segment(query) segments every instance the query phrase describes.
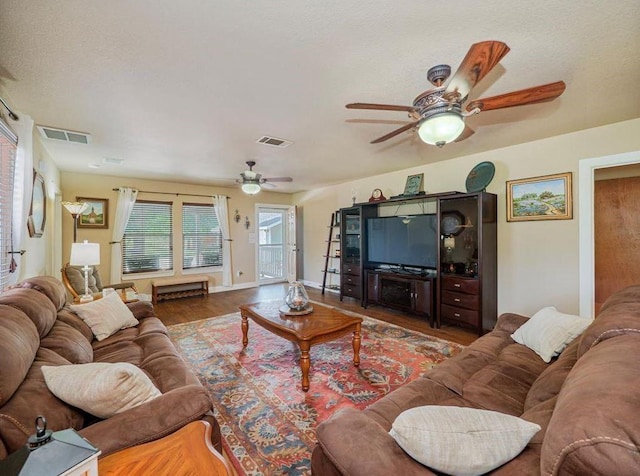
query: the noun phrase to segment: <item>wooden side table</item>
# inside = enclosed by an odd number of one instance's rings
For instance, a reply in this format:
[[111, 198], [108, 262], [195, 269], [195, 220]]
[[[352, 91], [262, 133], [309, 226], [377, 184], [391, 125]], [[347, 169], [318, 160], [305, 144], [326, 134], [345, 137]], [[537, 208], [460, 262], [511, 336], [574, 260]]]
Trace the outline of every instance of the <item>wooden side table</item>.
[[102, 458], [98, 462], [100, 476], [125, 476], [170, 475], [174, 476], [189, 475], [231, 476], [231, 473], [222, 455], [215, 450], [211, 443], [211, 426], [208, 422], [200, 420], [191, 423], [172, 434], [158, 440], [126, 449]]

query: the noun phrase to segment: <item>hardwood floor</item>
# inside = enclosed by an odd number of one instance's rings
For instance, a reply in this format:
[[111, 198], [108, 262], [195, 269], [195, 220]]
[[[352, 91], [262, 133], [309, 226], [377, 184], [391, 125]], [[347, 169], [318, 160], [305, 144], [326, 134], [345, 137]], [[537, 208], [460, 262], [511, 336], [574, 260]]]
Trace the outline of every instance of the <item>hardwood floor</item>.
[[[194, 297], [163, 301], [154, 306], [156, 314], [166, 325], [170, 325], [198, 320], [237, 312], [240, 305], [265, 300], [284, 299], [288, 286], [287, 282], [239, 290], [210, 294], [205, 297]], [[323, 296], [319, 289], [306, 287], [309, 297], [312, 300], [355, 312], [433, 336], [466, 345], [474, 341], [478, 336], [471, 330], [451, 325], [442, 325], [440, 329], [432, 329], [426, 319], [378, 306], [370, 306], [366, 309], [362, 308], [357, 300], [350, 298], [346, 298], [341, 303], [338, 294], [327, 292]]]

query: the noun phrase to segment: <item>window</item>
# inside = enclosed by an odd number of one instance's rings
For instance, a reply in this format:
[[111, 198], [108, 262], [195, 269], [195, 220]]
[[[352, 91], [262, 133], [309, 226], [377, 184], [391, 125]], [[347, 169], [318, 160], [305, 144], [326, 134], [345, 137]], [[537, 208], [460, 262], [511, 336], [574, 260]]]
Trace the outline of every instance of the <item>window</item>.
[[14, 183], [14, 173], [17, 138], [4, 122], [0, 120], [0, 230], [0, 291], [4, 290], [8, 284], [11, 271], [11, 266], [13, 255], [9, 253], [12, 251], [12, 222]]
[[183, 269], [190, 269], [203, 267], [222, 266], [222, 238], [214, 205], [194, 204], [183, 204], [182, 222], [183, 240]]
[[172, 270], [173, 266], [172, 231], [172, 202], [136, 201], [125, 231], [122, 244], [123, 250], [123, 274], [141, 273]]

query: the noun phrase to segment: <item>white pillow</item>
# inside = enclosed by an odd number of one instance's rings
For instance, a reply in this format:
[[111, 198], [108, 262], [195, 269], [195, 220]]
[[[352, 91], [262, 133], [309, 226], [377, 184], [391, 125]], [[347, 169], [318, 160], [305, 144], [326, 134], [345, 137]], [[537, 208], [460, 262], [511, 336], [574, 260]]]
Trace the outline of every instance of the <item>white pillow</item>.
[[540, 426], [517, 417], [497, 412], [472, 408], [444, 406], [421, 406], [404, 411], [396, 418], [389, 433], [406, 453], [422, 464], [438, 471], [459, 476], [483, 474], [500, 466], [518, 455], [541, 428]]
[[82, 304], [70, 305], [71, 310], [78, 314], [90, 328], [98, 341], [103, 340], [121, 329], [135, 326], [139, 324], [138, 320], [134, 316], [130, 309], [126, 306], [117, 293], [111, 293], [100, 299], [87, 303]]
[[100, 418], [105, 419], [140, 405], [160, 396], [161, 392], [157, 389], [147, 375], [135, 365], [128, 363], [89, 363], [81, 364], [54, 366], [43, 366], [42, 370], [47, 386], [52, 393], [61, 400]]
[[592, 319], [562, 313], [557, 311], [555, 307], [546, 307], [536, 313], [523, 325], [512, 334], [511, 338], [518, 343], [526, 346], [538, 354], [547, 363], [554, 357], [560, 354], [564, 348], [585, 330], [591, 324]]

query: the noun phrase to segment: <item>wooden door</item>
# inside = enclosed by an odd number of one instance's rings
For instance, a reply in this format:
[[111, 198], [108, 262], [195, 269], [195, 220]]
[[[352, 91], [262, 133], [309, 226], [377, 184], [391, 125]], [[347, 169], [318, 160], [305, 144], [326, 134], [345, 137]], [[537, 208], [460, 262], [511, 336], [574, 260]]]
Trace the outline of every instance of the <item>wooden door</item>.
[[594, 239], [595, 261], [595, 311], [596, 315], [606, 299], [617, 290], [626, 286], [640, 283], [640, 177], [630, 177], [605, 180], [594, 181]]

